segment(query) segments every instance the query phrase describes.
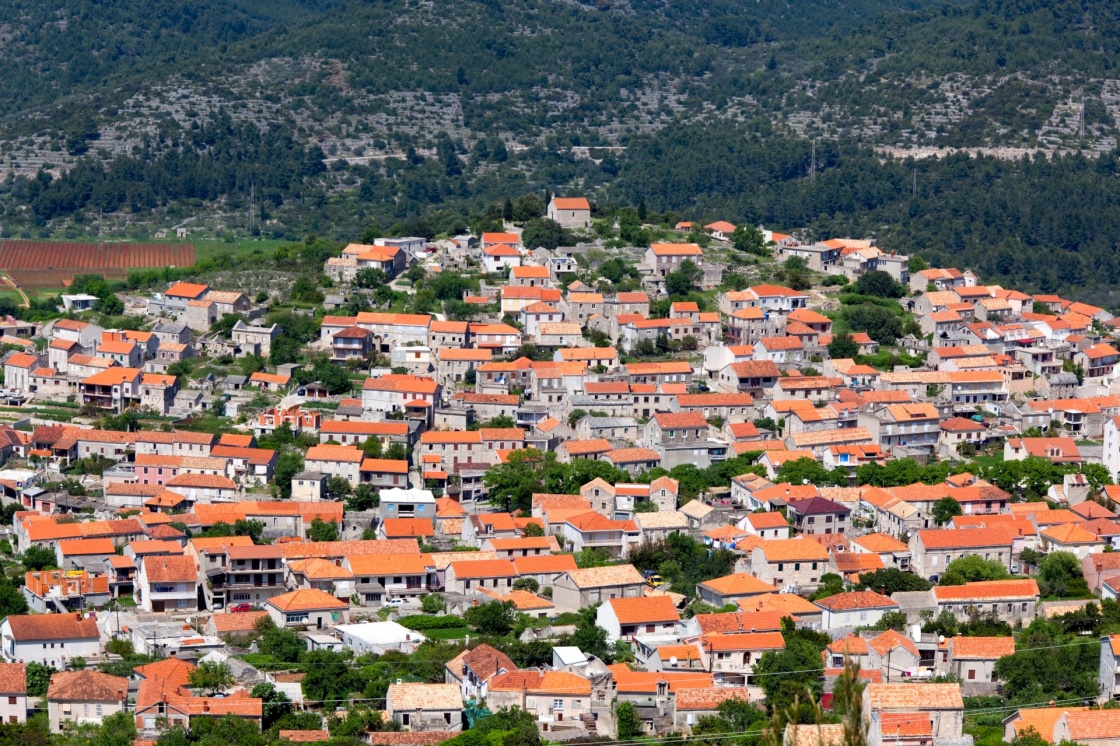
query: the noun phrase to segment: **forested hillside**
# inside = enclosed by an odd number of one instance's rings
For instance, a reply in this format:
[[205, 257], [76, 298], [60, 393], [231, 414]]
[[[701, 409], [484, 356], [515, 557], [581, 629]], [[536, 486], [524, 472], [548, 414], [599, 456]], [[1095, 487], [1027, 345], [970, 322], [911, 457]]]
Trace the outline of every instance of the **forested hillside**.
[[1120, 305], [1115, 287], [1120, 279], [1120, 162], [1112, 152], [1094, 159], [1078, 155], [1016, 160], [961, 155], [916, 161], [884, 160], [869, 149], [826, 141], [816, 147], [816, 177], [810, 180], [811, 146], [806, 140], [756, 134], [735, 125], [696, 126], [672, 129], [636, 144], [623, 164], [617, 182], [620, 200], [691, 215], [733, 215], [780, 230], [806, 226], [812, 239], [845, 236], [876, 236], [881, 245], [905, 253], [919, 251], [934, 264], [968, 266], [1012, 286], [1048, 292], [1072, 292], [1108, 306]]
[[[971, 267], [1027, 288], [1073, 291], [1107, 305], [1120, 274], [1115, 151], [1120, 104], [1120, 4], [1059, 0], [830, 0], [822, 3], [626, 0], [379, 0], [171, 1], [164, 3], [26, 0], [0, 8], [7, 55], [0, 62], [0, 165], [9, 175], [0, 185], [0, 225], [5, 234], [55, 238], [87, 234], [98, 215], [109, 235], [143, 237], [188, 218], [214, 233], [256, 231], [293, 238], [311, 232], [343, 237], [404, 222], [440, 232], [475, 225], [487, 204], [545, 189], [589, 194], [603, 207], [644, 201], [650, 209], [809, 230], [815, 235], [876, 234], [884, 245]], [[988, 148], [1002, 158], [909, 159], [915, 148]], [[817, 170], [810, 179], [811, 141], [816, 141]]]

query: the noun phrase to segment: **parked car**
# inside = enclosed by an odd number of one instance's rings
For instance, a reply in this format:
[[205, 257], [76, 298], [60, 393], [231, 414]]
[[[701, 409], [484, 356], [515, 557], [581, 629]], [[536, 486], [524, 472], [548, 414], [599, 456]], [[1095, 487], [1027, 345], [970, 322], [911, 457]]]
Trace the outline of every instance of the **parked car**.
[[248, 612], [251, 611], [251, 604], [245, 603], [238, 603], [230, 606], [229, 611], [232, 613]]
[[405, 606], [405, 598], [389, 598], [382, 602], [382, 606], [393, 608], [399, 608]]

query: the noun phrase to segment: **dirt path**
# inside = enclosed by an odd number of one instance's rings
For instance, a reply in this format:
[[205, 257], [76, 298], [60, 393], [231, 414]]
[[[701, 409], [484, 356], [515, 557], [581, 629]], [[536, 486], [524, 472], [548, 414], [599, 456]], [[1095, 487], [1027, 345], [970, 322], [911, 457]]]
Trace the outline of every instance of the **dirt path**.
[[23, 300], [22, 307], [27, 308], [31, 307], [29, 298], [24, 291], [21, 290], [7, 274], [0, 273], [0, 282], [10, 287], [18, 293]]

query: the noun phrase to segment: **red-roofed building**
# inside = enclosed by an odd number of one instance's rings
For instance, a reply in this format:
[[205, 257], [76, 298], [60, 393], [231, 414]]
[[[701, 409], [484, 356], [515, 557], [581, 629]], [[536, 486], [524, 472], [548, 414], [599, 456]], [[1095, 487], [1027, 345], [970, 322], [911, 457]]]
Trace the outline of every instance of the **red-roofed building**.
[[[1019, 621], [1025, 626], [1030, 624], [1036, 614], [1040, 593], [1037, 582], [1032, 578], [994, 581], [971, 582], [960, 586], [935, 586], [931, 592], [936, 606], [936, 614], [948, 611], [962, 621], [967, 620], [971, 611], [980, 608], [993, 610], [1000, 619], [1014, 625]], [[983, 529], [968, 529], [964, 532], [982, 530]]]
[[585, 229], [591, 226], [591, 208], [587, 199], [583, 197], [564, 197], [554, 196], [547, 207], [547, 217], [558, 223], [563, 227], [573, 229]]
[[666, 595], [633, 598], [615, 598], [606, 600], [597, 610], [596, 625], [606, 631], [608, 642], [619, 640], [630, 642], [639, 634], [665, 634], [672, 631], [680, 620], [680, 615], [672, 598]]

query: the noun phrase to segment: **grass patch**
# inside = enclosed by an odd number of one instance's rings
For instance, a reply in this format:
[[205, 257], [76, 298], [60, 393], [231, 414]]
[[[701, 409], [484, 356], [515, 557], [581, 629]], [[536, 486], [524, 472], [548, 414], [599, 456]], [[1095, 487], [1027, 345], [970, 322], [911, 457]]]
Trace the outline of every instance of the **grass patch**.
[[431, 639], [448, 640], [461, 639], [471, 632], [467, 627], [456, 627], [458, 628], [440, 629], [424, 630], [419, 633]]
[[211, 259], [225, 255], [235, 255], [250, 254], [256, 249], [269, 254], [278, 248], [292, 242], [283, 240], [267, 239], [238, 239], [233, 241], [207, 240], [188, 240], [180, 243], [190, 243], [194, 245], [196, 254], [196, 261]]
[[232, 430], [232, 422], [229, 418], [223, 417], [207, 416], [203, 417], [191, 418], [179, 424], [179, 428], [187, 431], [194, 432], [216, 434], [220, 434]]
[[971, 463], [981, 467], [989, 467], [1003, 462], [1003, 452], [1001, 451], [991, 455], [976, 456], [971, 459]]

